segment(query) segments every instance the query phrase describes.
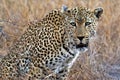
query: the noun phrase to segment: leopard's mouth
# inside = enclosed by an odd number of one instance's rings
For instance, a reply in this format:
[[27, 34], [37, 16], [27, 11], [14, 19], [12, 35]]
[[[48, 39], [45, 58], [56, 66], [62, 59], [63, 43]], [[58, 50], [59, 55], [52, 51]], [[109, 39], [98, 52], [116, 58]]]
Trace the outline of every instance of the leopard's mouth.
[[85, 44], [81, 43], [77, 45], [76, 46], [76, 50], [77, 48], [80, 52], [84, 52], [88, 50], [88, 43]]
[[81, 43], [77, 45], [76, 44], [76, 48], [87, 48], [88, 47], [88, 43], [85, 44]]

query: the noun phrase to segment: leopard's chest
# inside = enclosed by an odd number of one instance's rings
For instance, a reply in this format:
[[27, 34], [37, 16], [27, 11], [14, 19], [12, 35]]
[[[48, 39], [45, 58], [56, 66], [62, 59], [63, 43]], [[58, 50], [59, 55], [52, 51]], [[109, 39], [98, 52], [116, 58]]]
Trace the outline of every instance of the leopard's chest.
[[71, 68], [73, 64], [76, 60], [79, 55], [79, 52], [75, 51], [75, 55], [72, 55], [63, 48], [62, 47], [60, 52], [58, 52], [58, 55], [56, 57], [49, 59], [48, 64], [45, 65], [56, 73], [59, 73], [62, 69], [67, 68], [65, 69], [70, 69]]

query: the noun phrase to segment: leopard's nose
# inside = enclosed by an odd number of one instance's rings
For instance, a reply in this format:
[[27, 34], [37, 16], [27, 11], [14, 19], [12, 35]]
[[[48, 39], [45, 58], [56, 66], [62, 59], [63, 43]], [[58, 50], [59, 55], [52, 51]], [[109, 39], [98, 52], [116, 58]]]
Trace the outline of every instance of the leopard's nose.
[[84, 37], [85, 36], [81, 36], [77, 37], [80, 41], [82, 41]]

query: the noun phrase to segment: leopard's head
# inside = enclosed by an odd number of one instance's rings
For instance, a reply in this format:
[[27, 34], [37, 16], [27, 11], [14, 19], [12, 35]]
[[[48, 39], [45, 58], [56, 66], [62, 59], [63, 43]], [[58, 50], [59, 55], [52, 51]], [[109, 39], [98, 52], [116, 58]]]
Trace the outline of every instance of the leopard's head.
[[95, 36], [96, 32], [97, 24], [97, 22], [103, 12], [103, 9], [101, 8], [97, 8], [92, 11], [86, 8], [80, 7], [73, 8], [71, 9], [66, 8], [68, 7], [63, 7], [62, 12], [63, 13], [68, 17], [66, 17], [66, 21], [67, 21], [71, 24], [64, 29], [66, 29], [65, 31], [67, 35], [65, 36], [64, 41], [65, 42], [64, 45], [66, 47], [70, 50], [69, 51], [73, 52], [73, 53], [77, 51], [79, 52], [87, 50], [89, 43], [90, 39]]

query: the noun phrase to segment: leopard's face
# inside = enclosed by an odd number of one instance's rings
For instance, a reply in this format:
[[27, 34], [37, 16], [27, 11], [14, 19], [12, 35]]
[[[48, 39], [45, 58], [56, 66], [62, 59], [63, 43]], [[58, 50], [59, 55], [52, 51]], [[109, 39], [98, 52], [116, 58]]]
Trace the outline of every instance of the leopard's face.
[[67, 27], [66, 30], [65, 30], [68, 35], [67, 37], [68, 37], [65, 41], [67, 44], [64, 46], [69, 47], [69, 50], [74, 53], [74, 52], [79, 51], [77, 52], [82, 52], [87, 50], [89, 44], [89, 40], [93, 37], [95, 36], [96, 32], [97, 25], [97, 21], [101, 15], [103, 11], [103, 9], [102, 8], [98, 8], [93, 11], [91, 11], [85, 8], [77, 7], [73, 9], [66, 9], [62, 12], [65, 13], [67, 15], [66, 19], [70, 24], [71, 25]]

